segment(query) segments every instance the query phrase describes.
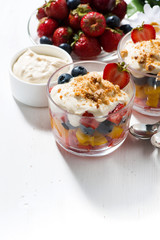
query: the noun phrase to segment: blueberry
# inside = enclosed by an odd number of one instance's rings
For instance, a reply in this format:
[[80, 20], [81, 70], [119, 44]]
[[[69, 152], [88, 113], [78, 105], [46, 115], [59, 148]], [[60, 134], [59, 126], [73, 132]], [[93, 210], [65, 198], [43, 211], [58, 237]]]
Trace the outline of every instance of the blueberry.
[[80, 76], [78, 75], [83, 75], [87, 74], [87, 70], [82, 66], [77, 66], [73, 68], [71, 74], [73, 77]]
[[81, 124], [79, 127], [84, 134], [89, 135], [93, 135], [93, 134], [95, 131], [96, 130], [90, 127], [85, 127], [85, 126]]
[[149, 78], [145, 76], [145, 77], [138, 78], [136, 77], [132, 74], [131, 73], [131, 77], [135, 84], [141, 86], [147, 84], [147, 80]]
[[66, 129], [68, 130], [71, 129], [75, 129], [77, 127], [72, 126], [69, 121], [65, 122], [62, 122], [62, 126]]
[[72, 50], [72, 47], [67, 43], [63, 43], [58, 46], [61, 48], [70, 54], [71, 54]]
[[110, 16], [106, 18], [106, 23], [108, 27], [112, 28], [119, 27], [120, 23], [120, 18], [118, 16], [114, 15], [112, 16]]
[[155, 87], [159, 87], [160, 85], [160, 80], [156, 79], [156, 75], [153, 74], [154, 77], [148, 77], [147, 80], [147, 84], [150, 86]]
[[63, 73], [65, 74], [60, 75], [58, 79], [58, 84], [61, 84], [69, 82], [72, 77], [70, 74], [67, 73]]
[[40, 43], [43, 44], [48, 44], [52, 45], [53, 44], [51, 40], [47, 37], [46, 36], [42, 36], [40, 39]]
[[81, 2], [80, 0], [67, 0], [67, 5], [69, 9], [76, 9], [77, 7]]
[[104, 135], [111, 132], [113, 128], [115, 125], [116, 124], [108, 120], [104, 120], [106, 121], [101, 122], [98, 127], [97, 130], [99, 132], [103, 134]]
[[128, 24], [123, 24], [125, 25], [121, 25], [120, 28], [123, 32], [125, 34], [131, 31], [132, 29], [132, 27]]

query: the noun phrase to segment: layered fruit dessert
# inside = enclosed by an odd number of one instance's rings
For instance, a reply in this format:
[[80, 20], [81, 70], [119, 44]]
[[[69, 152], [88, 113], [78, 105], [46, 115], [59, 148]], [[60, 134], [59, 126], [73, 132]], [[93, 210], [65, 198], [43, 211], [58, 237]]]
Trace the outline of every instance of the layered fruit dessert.
[[49, 92], [51, 101], [49, 101], [49, 106], [51, 125], [52, 128], [57, 141], [67, 149], [78, 152], [85, 151], [94, 151], [115, 146], [125, 139], [131, 113], [130, 97], [125, 90], [130, 80], [130, 76], [123, 64], [110, 63], [105, 66], [103, 73], [94, 71], [88, 72], [88, 70], [82, 66], [76, 66], [71, 69], [70, 73], [63, 73], [58, 78], [58, 84], [49, 88]]
[[143, 25], [132, 30], [130, 36], [127, 40], [123, 40], [124, 44], [120, 50], [121, 57], [128, 66], [136, 86], [136, 91], [135, 104], [147, 111], [153, 109], [159, 111], [160, 109], [160, 34], [157, 33], [160, 31], [160, 29], [157, 25], [155, 29], [155, 27], [149, 24], [143, 24]]

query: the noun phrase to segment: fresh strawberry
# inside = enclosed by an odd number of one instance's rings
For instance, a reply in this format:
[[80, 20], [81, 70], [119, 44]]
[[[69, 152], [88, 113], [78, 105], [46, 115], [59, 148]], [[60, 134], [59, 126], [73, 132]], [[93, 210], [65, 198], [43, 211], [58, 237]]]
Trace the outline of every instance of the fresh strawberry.
[[86, 3], [91, 4], [92, 0], [81, 0], [81, 4], [88, 4]]
[[94, 120], [94, 115], [93, 114], [86, 111], [82, 116], [81, 120], [80, 121], [81, 124], [88, 128], [90, 127], [91, 128], [96, 129], [98, 127], [99, 123], [98, 120], [97, 122], [95, 118]]
[[124, 34], [120, 29], [116, 29], [106, 28], [104, 32], [99, 38], [100, 43], [104, 50], [104, 51], [109, 52], [111, 52], [118, 49], [117, 48], [119, 42], [124, 35]]
[[124, 109], [124, 104], [119, 103], [113, 111], [108, 114], [114, 114], [110, 116], [106, 119], [109, 121], [113, 123], [118, 124], [120, 123], [123, 117], [126, 113], [126, 111], [123, 111], [119, 112], [123, 107]]
[[60, 27], [56, 29], [53, 34], [52, 40], [54, 45], [58, 46], [63, 43], [69, 43], [71, 37], [73, 32], [71, 28], [69, 27]]
[[46, 2], [45, 11], [47, 16], [50, 17], [60, 20], [61, 20], [67, 17], [69, 13], [69, 11], [67, 5], [66, 0], [50, 0], [47, 4]]
[[80, 16], [76, 13], [73, 13], [74, 10], [70, 12], [69, 17], [69, 26], [75, 30], [79, 30], [80, 29], [80, 25], [81, 17], [78, 17]]
[[129, 82], [130, 78], [130, 76], [128, 70], [126, 68], [124, 63], [110, 63], [106, 65], [103, 72], [103, 79], [107, 80], [111, 82], [115, 85], [119, 85], [120, 89], [124, 88]]
[[42, 19], [42, 18], [47, 16], [45, 12], [45, 8], [44, 10], [45, 6], [45, 3], [43, 6], [37, 9], [37, 11], [36, 16], [38, 20]]
[[123, 19], [126, 14], [127, 10], [127, 3], [123, 0], [116, 0], [116, 4], [112, 11], [110, 12], [113, 14], [119, 17], [121, 21]]
[[75, 41], [76, 42], [72, 43], [73, 48], [73, 52], [78, 56], [81, 58], [85, 58], [92, 57], [99, 55], [101, 51], [101, 47], [97, 39], [95, 38], [86, 36], [85, 34], [81, 32], [81, 33], [75, 35], [73, 38]]
[[115, 5], [115, 0], [92, 0], [92, 3], [97, 11], [100, 12], [106, 13], [110, 11]]
[[89, 36], [94, 37], [96, 37], [102, 35], [105, 30], [106, 26], [106, 22], [105, 18], [101, 13], [95, 12], [90, 12], [84, 16], [81, 21], [81, 28], [83, 32]]
[[43, 36], [45, 36], [50, 37], [53, 33], [56, 28], [57, 28], [58, 24], [56, 20], [46, 17], [42, 18], [39, 22], [39, 24], [37, 29], [37, 33], [40, 38]]
[[156, 33], [155, 29], [152, 25], [148, 24], [142, 24], [142, 26], [138, 27], [133, 29], [131, 33], [131, 37], [134, 43], [142, 41], [146, 41], [148, 40], [155, 39], [156, 37]]
[[87, 4], [79, 4], [77, 8], [73, 10], [70, 11], [69, 18], [69, 23], [70, 27], [74, 29], [75, 30], [79, 30], [80, 28], [80, 22], [83, 16], [89, 12], [90, 12], [92, 11], [91, 7]]

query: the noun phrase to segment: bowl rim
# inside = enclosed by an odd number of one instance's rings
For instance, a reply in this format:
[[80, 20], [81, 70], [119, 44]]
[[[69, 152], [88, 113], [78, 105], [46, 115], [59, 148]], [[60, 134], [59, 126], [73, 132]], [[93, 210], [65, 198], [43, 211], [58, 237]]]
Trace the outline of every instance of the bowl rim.
[[[12, 56], [9, 67], [9, 72], [14, 79], [15, 79], [21, 83], [32, 86], [40, 87], [45, 86], [47, 86], [48, 79], [46, 83], [33, 83], [22, 80], [16, 76], [13, 72], [13, 65], [18, 59], [27, 49], [31, 49], [31, 50], [35, 48], [52, 48], [52, 50], [54, 49], [58, 50], [63, 53], [66, 54], [67, 58], [68, 59], [70, 63], [69, 64], [73, 63], [73, 60], [71, 56], [64, 50], [58, 47], [53, 45], [43, 44], [39, 44], [35, 45], [32, 45], [24, 48], [18, 51]], [[49, 56], [48, 53], [47, 55]], [[52, 56], [54, 55], [49, 55]], [[40, 52], [39, 54], [41, 54]]]
[[141, 75], [154, 78], [156, 79], [157, 78], [157, 74], [147, 73], [137, 70], [128, 65], [124, 60], [121, 55], [121, 49], [122, 51], [121, 47], [122, 49], [121, 44], [122, 46], [123, 42], [126, 42], [127, 38], [129, 41], [128, 37], [130, 37], [131, 40], [131, 32], [133, 31], [128, 32], [124, 37], [123, 36], [119, 43], [117, 49], [118, 60], [119, 58], [120, 60], [120, 61], [125, 63], [127, 68], [131, 73], [133, 72], [137, 74], [137, 75]]
[[[64, 112], [66, 112], [68, 114], [75, 116], [82, 117], [83, 119], [83, 116], [82, 116], [78, 114], [68, 112], [70, 111], [65, 110], [56, 103], [54, 101], [51, 96], [50, 92], [49, 91], [50, 87], [49, 86], [51, 82], [52, 78], [54, 75], [55, 74], [62, 69], [68, 66], [71, 66], [73, 64], [82, 64], [84, 62], [89, 63], [89, 62], [91, 63], [104, 64], [106, 65], [111, 62], [110, 61], [106, 62], [100, 61], [89, 60], [86, 60], [82, 61], [76, 61], [69, 64], [67, 64], [64, 66], [60, 68], [53, 73], [49, 79], [47, 83], [47, 86], [46, 91], [47, 97], [52, 103], [53, 104]], [[100, 119], [107, 117], [106, 118], [112, 115], [114, 115], [121, 112], [122, 111], [127, 108], [128, 108], [129, 104], [130, 106], [131, 104], [134, 100], [135, 96], [135, 86], [133, 81], [130, 76], [130, 81], [132, 88], [132, 95], [127, 104], [121, 109], [114, 113], [109, 113], [106, 115], [95, 117], [97, 116], [89, 117], [88, 116], [87, 118]], [[84, 118], [86, 118], [86, 117], [84, 115]], [[57, 85], [57, 83], [54, 84]]]

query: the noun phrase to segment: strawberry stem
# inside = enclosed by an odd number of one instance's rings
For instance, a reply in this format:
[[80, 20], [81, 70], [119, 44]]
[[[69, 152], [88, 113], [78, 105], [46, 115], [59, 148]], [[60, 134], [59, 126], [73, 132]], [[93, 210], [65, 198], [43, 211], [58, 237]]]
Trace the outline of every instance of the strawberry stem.
[[120, 62], [122, 63], [118, 62], [117, 65], [118, 65], [118, 69], [121, 73], [122, 72], [124, 71], [129, 73], [128, 69], [127, 68], [127, 64], [126, 66], [125, 62]]

